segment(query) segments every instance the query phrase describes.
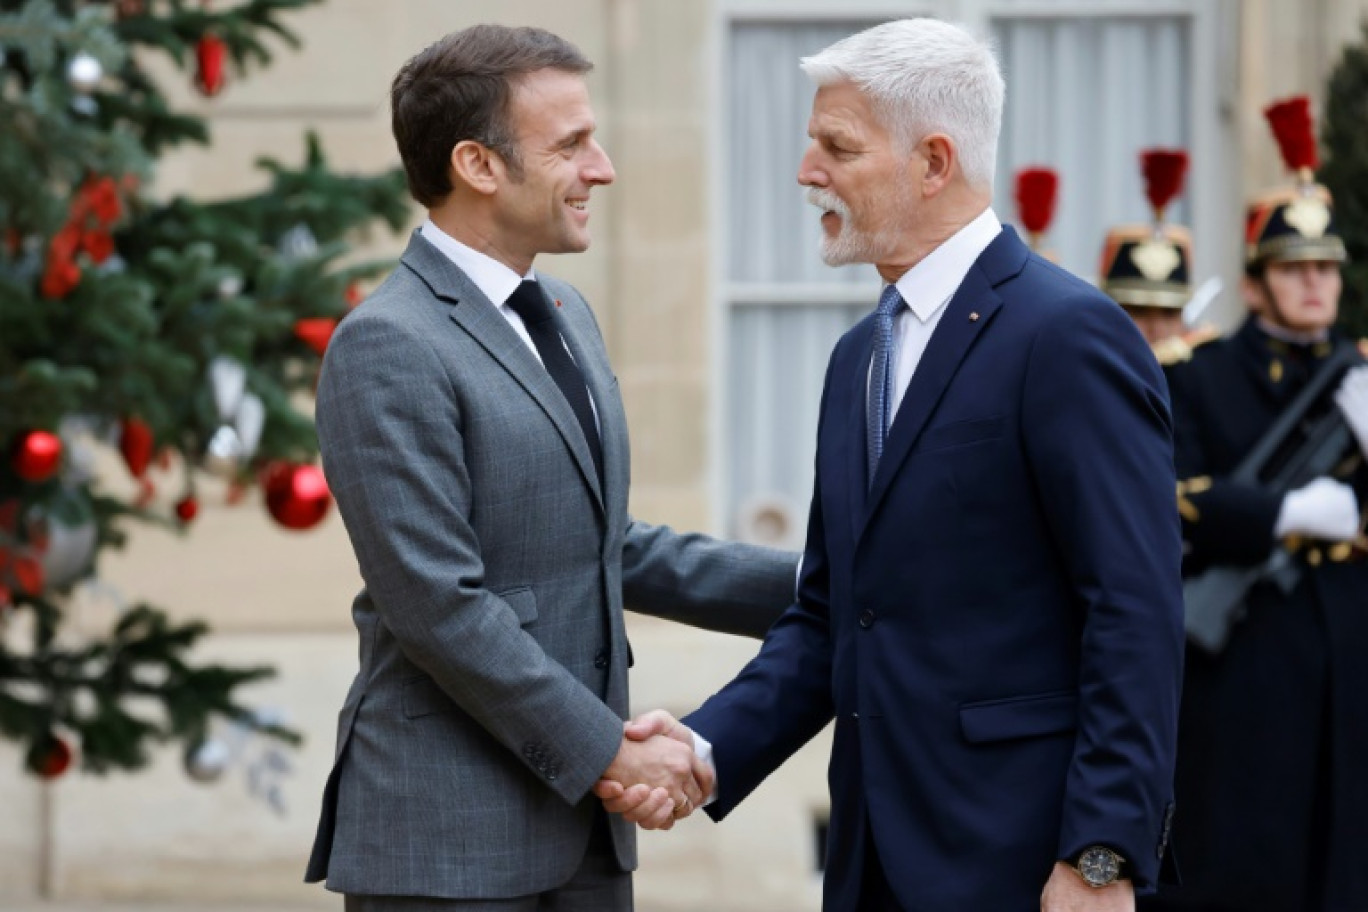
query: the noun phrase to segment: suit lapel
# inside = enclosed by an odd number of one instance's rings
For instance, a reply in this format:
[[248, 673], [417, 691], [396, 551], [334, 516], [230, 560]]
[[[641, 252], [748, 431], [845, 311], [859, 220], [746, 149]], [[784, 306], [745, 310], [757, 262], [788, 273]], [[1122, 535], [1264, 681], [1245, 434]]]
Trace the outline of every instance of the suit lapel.
[[1004, 228], [1001, 233], [983, 252], [950, 300], [913, 374], [895, 417], [870, 491], [865, 521], [874, 513], [902, 464], [912, 450], [964, 359], [979, 336], [986, 331], [1003, 302], [994, 287], [1017, 273], [1026, 261], [1027, 251], [1011, 228]]
[[852, 541], [857, 539], [863, 525], [868, 488], [868, 466], [866, 424], [866, 403], [868, 391], [868, 373], [872, 356], [873, 334], [873, 320], [867, 319], [860, 324], [860, 334], [852, 339], [852, 350], [858, 354], [852, 357], [854, 363], [845, 370], [833, 372], [833, 376], [843, 377], [846, 384], [845, 389], [833, 391], [835, 401], [846, 414], [846, 426], [840, 439], [848, 448], [845, 461], [847, 480], [845, 488], [850, 498], [849, 508], [845, 511], [850, 518]]
[[[495, 306], [459, 268], [416, 231], [400, 261], [424, 281], [438, 298], [454, 305], [450, 311], [450, 317], [493, 357], [526, 391], [548, 416], [571, 451], [585, 480], [602, 508], [603, 496], [591, 454], [573, 411], [544, 367]], [[572, 339], [574, 334], [567, 331], [566, 321], [557, 313], [557, 326], [565, 338]], [[579, 359], [575, 343], [571, 341], [571, 352]]]

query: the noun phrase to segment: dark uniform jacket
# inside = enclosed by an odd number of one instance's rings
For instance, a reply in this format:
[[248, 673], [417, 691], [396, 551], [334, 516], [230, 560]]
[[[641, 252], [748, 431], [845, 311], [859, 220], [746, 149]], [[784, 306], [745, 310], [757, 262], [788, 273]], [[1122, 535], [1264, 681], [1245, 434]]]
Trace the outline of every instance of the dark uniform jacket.
[[[1165, 898], [1220, 901], [1219, 908], [1281, 912], [1368, 910], [1368, 564], [1348, 545], [1303, 540], [1293, 543], [1303, 574], [1290, 594], [1271, 583], [1259, 584], [1246, 601], [1247, 612], [1219, 657], [1190, 647], [1181, 715], [1173, 847], [1185, 886]], [[1333, 342], [1294, 347], [1269, 336], [1251, 318], [1236, 335], [1199, 348], [1189, 362], [1171, 367], [1169, 374], [1175, 424], [1175, 456], [1186, 551], [1184, 569], [1186, 576], [1216, 565], [1253, 565], [1267, 560], [1274, 546], [1274, 528], [1283, 497], [1280, 492], [1231, 482], [1228, 477], [1331, 352]], [[1334, 474], [1357, 488], [1364, 504], [1368, 475], [1355, 447]]]

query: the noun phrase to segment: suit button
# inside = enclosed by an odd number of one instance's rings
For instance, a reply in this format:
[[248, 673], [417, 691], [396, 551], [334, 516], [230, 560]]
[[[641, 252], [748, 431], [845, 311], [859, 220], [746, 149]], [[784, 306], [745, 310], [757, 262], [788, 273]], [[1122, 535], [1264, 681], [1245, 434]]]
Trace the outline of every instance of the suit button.
[[859, 722], [860, 717], [858, 712], [852, 712], [851, 717], [852, 721]]
[[600, 669], [604, 669], [608, 667], [609, 661], [608, 654], [606, 649], [599, 649], [595, 656], [593, 663], [595, 668]]
[[866, 609], [859, 614], [858, 622], [861, 627], [867, 629], [873, 626], [875, 619], [875, 614], [872, 610]]

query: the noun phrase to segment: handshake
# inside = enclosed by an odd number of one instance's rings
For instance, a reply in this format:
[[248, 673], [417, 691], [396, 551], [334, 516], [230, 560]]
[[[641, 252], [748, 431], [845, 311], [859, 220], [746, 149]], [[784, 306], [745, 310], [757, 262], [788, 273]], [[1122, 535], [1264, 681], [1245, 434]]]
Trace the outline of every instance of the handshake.
[[711, 796], [715, 778], [712, 766], [695, 753], [693, 732], [662, 709], [644, 714], [625, 724], [623, 741], [617, 755], [593, 789], [609, 812], [616, 813], [646, 829], [670, 829], [676, 821], [688, 816]]

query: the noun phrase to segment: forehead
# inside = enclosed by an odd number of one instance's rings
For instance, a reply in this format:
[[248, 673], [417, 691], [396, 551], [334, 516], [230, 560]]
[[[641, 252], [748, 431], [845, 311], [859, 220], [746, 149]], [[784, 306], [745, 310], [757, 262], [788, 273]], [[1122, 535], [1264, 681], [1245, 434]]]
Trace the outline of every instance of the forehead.
[[1336, 261], [1330, 260], [1291, 260], [1287, 261], [1275, 261], [1268, 263], [1267, 268], [1268, 272], [1280, 275], [1292, 275], [1308, 272], [1323, 273], [1332, 271], [1338, 273], [1340, 264]]
[[863, 134], [883, 134], [884, 130], [867, 95], [852, 82], [842, 81], [818, 87], [813, 103], [808, 132], [813, 134], [837, 132]]
[[553, 69], [543, 69], [528, 74], [520, 79], [512, 89], [510, 112], [515, 131], [520, 137], [557, 136], [564, 133], [593, 128], [595, 123], [587, 87], [581, 75]]

